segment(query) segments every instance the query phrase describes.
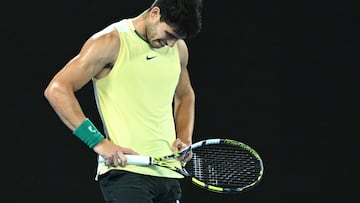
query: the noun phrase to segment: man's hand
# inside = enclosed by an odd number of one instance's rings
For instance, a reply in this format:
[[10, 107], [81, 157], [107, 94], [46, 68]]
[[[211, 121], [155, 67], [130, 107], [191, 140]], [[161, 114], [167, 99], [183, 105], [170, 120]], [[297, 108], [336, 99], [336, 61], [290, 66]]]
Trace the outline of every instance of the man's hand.
[[[183, 142], [182, 141], [181, 139], [177, 138], [174, 142], [172, 148], [173, 151], [176, 152], [181, 151], [187, 147], [189, 146], [189, 145]], [[192, 157], [193, 153], [190, 151], [185, 157], [181, 157], [178, 159], [184, 163], [182, 164], [186, 164], [186, 162], [188, 162]]]
[[119, 146], [106, 139], [105, 139], [94, 147], [93, 150], [100, 155], [105, 159], [105, 165], [110, 166], [122, 166], [122, 167], [126, 166], [127, 162], [127, 160], [124, 154], [138, 154], [138, 153], [129, 148]]

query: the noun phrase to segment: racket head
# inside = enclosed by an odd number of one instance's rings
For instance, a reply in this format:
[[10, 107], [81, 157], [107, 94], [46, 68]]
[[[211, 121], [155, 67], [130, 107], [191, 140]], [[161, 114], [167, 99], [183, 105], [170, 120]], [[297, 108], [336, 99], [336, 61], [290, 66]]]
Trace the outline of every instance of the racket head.
[[262, 178], [264, 169], [262, 160], [258, 153], [251, 147], [239, 141], [228, 139], [208, 139], [196, 143], [191, 146], [193, 155], [192, 158], [184, 167], [191, 178], [192, 183], [206, 190], [219, 193], [238, 193], [246, 191], [252, 188], [258, 184]]

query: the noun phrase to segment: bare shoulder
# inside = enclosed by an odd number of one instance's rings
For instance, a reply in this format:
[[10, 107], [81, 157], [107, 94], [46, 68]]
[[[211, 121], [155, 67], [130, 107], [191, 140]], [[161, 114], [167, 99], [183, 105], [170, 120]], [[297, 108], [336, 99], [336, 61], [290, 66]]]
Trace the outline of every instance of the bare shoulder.
[[188, 49], [186, 43], [183, 39], [179, 39], [177, 43], [179, 45], [177, 45], [178, 47], [180, 59], [181, 65], [181, 67], [186, 67], [188, 62]]
[[179, 39], [178, 42], [178, 48], [180, 52], [187, 52], [187, 48], [188, 50], [186, 43], [183, 39]]
[[90, 44], [92, 48], [96, 48], [90, 51], [95, 51], [99, 54], [103, 53], [104, 56], [111, 57], [116, 57], [120, 46], [120, 42], [118, 32], [114, 27], [110, 25], [102, 30], [92, 35], [88, 40], [89, 46]]
[[114, 24], [112, 24], [108, 26], [96, 33], [91, 36], [91, 39], [99, 39], [103, 38], [107, 39], [118, 38], [118, 32], [115, 27]]
[[120, 41], [118, 31], [114, 27], [110, 25], [102, 30], [90, 36], [83, 46], [81, 50], [79, 55], [78, 60], [83, 62], [81, 64], [85, 66], [90, 68], [95, 75], [96, 78], [101, 78], [105, 76], [111, 69], [116, 60], [119, 53], [120, 45]]

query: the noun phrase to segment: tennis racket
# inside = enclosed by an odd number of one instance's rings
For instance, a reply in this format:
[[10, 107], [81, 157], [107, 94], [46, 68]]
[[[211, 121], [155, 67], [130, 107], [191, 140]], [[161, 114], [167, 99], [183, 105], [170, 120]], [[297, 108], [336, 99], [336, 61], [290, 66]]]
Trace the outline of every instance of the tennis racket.
[[[155, 165], [175, 171], [190, 179], [194, 185], [212, 192], [223, 193], [240, 193], [252, 188], [258, 184], [262, 178], [264, 169], [262, 160], [258, 153], [251, 147], [239, 141], [228, 139], [221, 139], [207, 139], [194, 143], [178, 153], [162, 157], [153, 157], [141, 155], [125, 155], [127, 158], [127, 164], [143, 165], [144, 166]], [[177, 159], [181, 161], [191, 152], [193, 153], [192, 158], [186, 163], [182, 162], [182, 167], [180, 168], [174, 167], [170, 162]]]

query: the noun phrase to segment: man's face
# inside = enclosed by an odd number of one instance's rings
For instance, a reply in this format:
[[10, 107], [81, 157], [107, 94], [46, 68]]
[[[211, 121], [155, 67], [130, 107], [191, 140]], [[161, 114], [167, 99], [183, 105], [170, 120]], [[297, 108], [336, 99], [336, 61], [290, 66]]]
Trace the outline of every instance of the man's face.
[[147, 38], [151, 46], [155, 48], [160, 48], [165, 46], [169, 46], [172, 47], [180, 37], [175, 33], [173, 28], [164, 22], [156, 21], [157, 22], [152, 22], [147, 25], [146, 28]]
[[159, 8], [155, 7], [150, 11], [149, 16], [149, 20], [146, 25], [145, 27], [146, 37], [151, 47], [156, 48], [161, 48], [165, 46], [168, 46], [173, 47], [177, 40], [186, 38], [176, 34], [174, 27], [173, 27], [166, 23], [160, 21], [161, 16], [161, 12]]

